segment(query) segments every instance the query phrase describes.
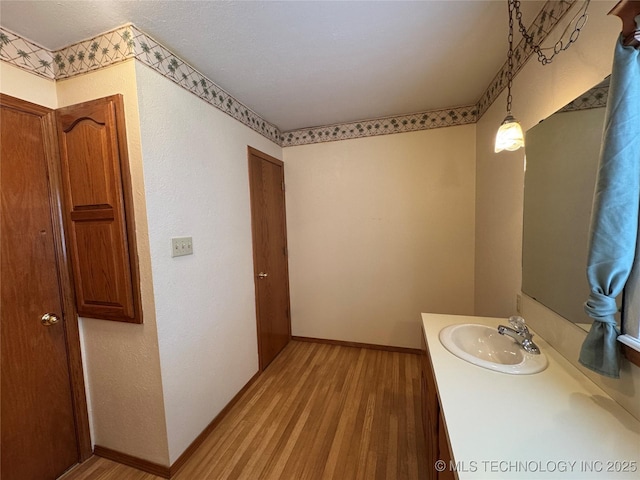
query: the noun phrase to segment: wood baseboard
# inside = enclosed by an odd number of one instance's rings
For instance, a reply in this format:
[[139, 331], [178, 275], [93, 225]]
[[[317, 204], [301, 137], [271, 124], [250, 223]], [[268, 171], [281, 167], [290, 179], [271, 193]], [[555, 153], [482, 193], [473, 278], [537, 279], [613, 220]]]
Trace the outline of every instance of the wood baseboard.
[[420, 349], [372, 344], [327, 339], [323, 339], [310, 337], [292, 336], [290, 339], [304, 342], [319, 343], [358, 348], [363, 348], [386, 351], [402, 353], [415, 354], [419, 355], [422, 353]]
[[105, 447], [94, 445], [93, 454], [115, 462], [129, 466], [142, 471], [168, 479], [171, 478], [170, 466], [165, 466], [127, 454]]
[[165, 466], [104, 447], [97, 445], [94, 446], [93, 454], [108, 459], [163, 478], [170, 479], [179, 471], [211, 432], [212, 432], [259, 376], [261, 372], [257, 372], [242, 388], [207, 426], [171, 466]]
[[229, 402], [210, 423], [198, 436], [171, 466], [169, 470], [169, 478], [176, 474], [184, 465], [206, 438], [217, 426], [242, 396], [258, 378], [261, 372], [256, 372], [242, 388]]

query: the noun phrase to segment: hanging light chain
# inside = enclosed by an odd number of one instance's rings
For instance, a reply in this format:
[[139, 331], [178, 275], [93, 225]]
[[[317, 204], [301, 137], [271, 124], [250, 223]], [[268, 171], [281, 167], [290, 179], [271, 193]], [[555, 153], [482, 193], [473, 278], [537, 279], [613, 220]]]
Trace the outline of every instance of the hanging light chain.
[[508, 79], [507, 90], [508, 93], [507, 98], [507, 113], [510, 114], [511, 112], [512, 100], [512, 96], [511, 92], [513, 77], [513, 27], [514, 23], [513, 18], [513, 14], [515, 6], [514, 0], [509, 0], [508, 4], [509, 10], [509, 32], [508, 39], [509, 45], [508, 58], [508, 62], [507, 81]]
[[[538, 61], [544, 65], [551, 63], [552, 59], [559, 53], [568, 49], [571, 44], [576, 42], [583, 27], [585, 26], [588, 19], [587, 10], [591, 0], [586, 0], [584, 6], [574, 17], [569, 23], [563, 32], [560, 38], [553, 47], [542, 48], [534, 43], [534, 38], [527, 33], [527, 29], [522, 20], [522, 13], [520, 10], [520, 0], [509, 0], [509, 4], [514, 3], [515, 9], [520, 31], [527, 44], [531, 47], [538, 57]], [[566, 43], [564, 39], [569, 27], [575, 22], [575, 26]], [[550, 56], [546, 56], [543, 50], [553, 50]]]

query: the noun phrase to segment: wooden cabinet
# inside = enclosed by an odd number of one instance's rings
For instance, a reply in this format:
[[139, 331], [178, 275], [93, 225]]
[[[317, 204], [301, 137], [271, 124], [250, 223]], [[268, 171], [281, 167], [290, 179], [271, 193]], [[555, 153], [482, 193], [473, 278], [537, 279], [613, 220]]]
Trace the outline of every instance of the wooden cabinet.
[[[428, 480], [454, 480], [458, 477], [451, 467], [453, 458], [450, 450], [446, 427], [442, 415], [432, 365], [423, 332], [422, 340], [421, 382], [422, 398], [422, 414], [427, 452]], [[444, 462], [445, 467], [443, 471], [438, 471], [435, 463], [439, 461]]]
[[122, 96], [116, 95], [59, 109], [56, 114], [63, 184], [63, 210], [67, 235], [66, 243], [71, 259], [78, 315], [87, 317], [137, 323], [142, 323], [134, 222]]

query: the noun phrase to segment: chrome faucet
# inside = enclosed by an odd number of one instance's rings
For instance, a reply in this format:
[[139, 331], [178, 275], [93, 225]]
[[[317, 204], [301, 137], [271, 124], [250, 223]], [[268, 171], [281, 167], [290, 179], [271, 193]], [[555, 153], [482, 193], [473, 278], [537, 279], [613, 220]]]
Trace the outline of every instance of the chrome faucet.
[[519, 316], [513, 316], [509, 318], [509, 323], [512, 328], [500, 324], [497, 328], [499, 333], [510, 337], [520, 345], [527, 352], [533, 354], [540, 354], [540, 348], [532, 341], [533, 335], [528, 329], [523, 318]]

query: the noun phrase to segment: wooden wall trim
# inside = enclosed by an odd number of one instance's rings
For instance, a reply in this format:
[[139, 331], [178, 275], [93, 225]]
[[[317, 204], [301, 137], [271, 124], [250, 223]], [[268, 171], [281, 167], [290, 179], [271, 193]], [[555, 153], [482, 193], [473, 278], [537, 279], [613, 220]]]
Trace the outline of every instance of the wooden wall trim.
[[323, 339], [310, 337], [292, 336], [292, 340], [295, 340], [304, 342], [319, 343], [341, 346], [379, 350], [393, 352], [412, 354], [420, 355], [422, 352], [421, 350], [412, 348], [391, 346], [371, 344], [356, 342], [343, 341], [339, 340]]
[[142, 471], [168, 479], [171, 478], [170, 467], [162, 465], [130, 455], [105, 447], [94, 445], [94, 454], [104, 458], [136, 469]]
[[216, 428], [231, 409], [240, 399], [243, 395], [257, 379], [260, 375], [260, 371], [256, 372], [242, 388], [204, 429], [171, 466], [170, 469], [169, 478], [176, 474], [185, 464], [212, 431]]
[[627, 345], [622, 344], [622, 351], [625, 358], [630, 362], [640, 367], [640, 352], [637, 351]]
[[640, 15], [640, 1], [634, 0], [623, 0], [618, 2], [608, 14], [618, 16], [623, 22], [622, 31], [623, 42], [625, 46], [632, 46], [636, 48], [640, 48], [640, 28], [638, 28], [635, 20], [638, 15]]

